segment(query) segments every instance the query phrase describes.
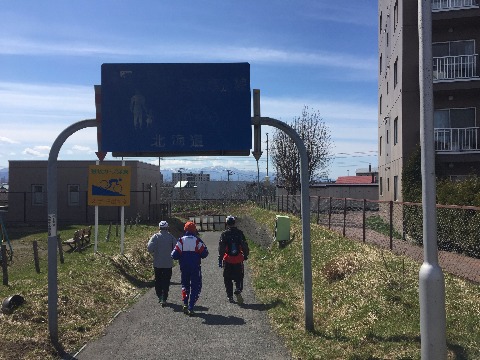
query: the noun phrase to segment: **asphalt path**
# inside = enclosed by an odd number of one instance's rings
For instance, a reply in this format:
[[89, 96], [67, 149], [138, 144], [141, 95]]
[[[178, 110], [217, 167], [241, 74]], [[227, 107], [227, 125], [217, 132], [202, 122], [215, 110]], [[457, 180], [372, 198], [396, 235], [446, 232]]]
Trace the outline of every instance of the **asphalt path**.
[[279, 360], [292, 358], [280, 338], [276, 336], [269, 326], [266, 310], [275, 304], [263, 304], [256, 300], [249, 276], [248, 261], [245, 262], [244, 304], [229, 303], [224, 289], [222, 271], [218, 266], [217, 246], [220, 232], [204, 232], [199, 235], [206, 244], [210, 254], [206, 259], [202, 260], [203, 288], [195, 309], [195, 317], [189, 317], [182, 312], [180, 276], [179, 266], [174, 267], [167, 307], [161, 308], [153, 288], [140, 298], [137, 303], [117, 316], [111, 323], [102, 337], [88, 344], [75, 355], [76, 359], [215, 359], [271, 359]]

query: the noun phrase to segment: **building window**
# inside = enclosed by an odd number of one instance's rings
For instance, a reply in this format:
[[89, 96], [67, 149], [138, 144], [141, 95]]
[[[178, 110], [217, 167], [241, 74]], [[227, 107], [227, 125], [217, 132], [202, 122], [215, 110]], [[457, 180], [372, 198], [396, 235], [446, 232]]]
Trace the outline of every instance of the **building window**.
[[394, 136], [393, 134], [394, 139], [392, 140], [394, 140], [394, 144], [395, 146], [398, 142], [398, 118], [397, 116], [394, 120]]
[[379, 188], [380, 196], [383, 196], [383, 177], [380, 177], [379, 180]]
[[382, 70], [383, 66], [383, 54], [381, 54], [379, 60], [379, 71], [381, 75], [383, 70], [383, 68]]
[[380, 13], [379, 24], [379, 32], [381, 35], [382, 29], [382, 12]]
[[380, 95], [379, 102], [379, 109], [381, 115], [382, 113], [382, 95]]
[[438, 109], [434, 111], [434, 126], [435, 146], [436, 150], [459, 151], [465, 150], [478, 149], [478, 143], [476, 121], [476, 108], [453, 108], [451, 109]]
[[397, 57], [394, 63], [394, 87], [395, 89], [398, 82], [398, 59]]
[[396, 201], [398, 200], [398, 176], [394, 176], [394, 187], [393, 192], [394, 190], [394, 195], [393, 200]]
[[34, 184], [36, 185], [32, 185], [32, 205], [35, 206], [43, 206], [45, 202], [44, 197], [44, 185], [40, 185]]
[[390, 189], [390, 182], [388, 177], [387, 179], [387, 190], [389, 193]]
[[387, 82], [386, 87], [386, 91], [388, 95], [389, 92], [389, 83]]
[[73, 185], [69, 184], [68, 186], [67, 184], [68, 190], [68, 206], [79, 206], [80, 204], [80, 198], [79, 200], [80, 194], [79, 185]]
[[433, 76], [434, 80], [438, 80], [476, 77], [477, 73], [476, 69], [477, 59], [478, 55], [475, 54], [475, 40], [460, 40], [462, 41], [457, 41], [437, 43], [432, 43], [433, 65]]
[[389, 32], [387, 32], [386, 37], [386, 45], [388, 48], [389, 44]]
[[389, 131], [387, 128], [386, 133], [386, 144], [389, 144]]
[[475, 54], [475, 40], [462, 40], [458, 41], [435, 43], [432, 44], [432, 52], [433, 57], [458, 56], [465, 55], [471, 55]]
[[396, 28], [398, 24], [398, 0], [396, 0], [394, 6], [394, 33], [396, 30]]
[[379, 143], [379, 154], [381, 157], [382, 153], [382, 136], [380, 136]]
[[475, 115], [475, 108], [454, 108], [450, 109], [439, 109], [434, 111], [434, 128], [467, 128], [476, 126]]

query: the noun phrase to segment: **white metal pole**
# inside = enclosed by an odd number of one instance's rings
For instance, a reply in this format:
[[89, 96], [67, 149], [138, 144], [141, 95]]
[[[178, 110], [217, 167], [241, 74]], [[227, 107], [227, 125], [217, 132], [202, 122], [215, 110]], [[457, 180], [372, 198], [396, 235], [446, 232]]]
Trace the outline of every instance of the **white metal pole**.
[[[120, 250], [120, 254], [123, 255], [124, 255], [124, 226], [125, 220], [124, 222], [124, 217], [125, 211], [124, 213], [125, 208], [123, 205], [121, 208], [121, 235]], [[125, 166], [125, 162], [122, 158], [122, 166]]]
[[[95, 208], [95, 236], [94, 249], [94, 253], [97, 253], [98, 235], [99, 217], [99, 213], [98, 215], [99, 209], [98, 205], [96, 205]], [[96, 163], [97, 167], [99, 165], [99, 161], [97, 159]]]
[[445, 282], [443, 274], [438, 262], [437, 235], [436, 205], [435, 154], [434, 146], [433, 103], [432, 52], [432, 21], [431, 0], [418, 0], [419, 61], [420, 116], [421, 167], [422, 179], [423, 229], [424, 261], [420, 269], [419, 279], [420, 317], [421, 345], [421, 360], [442, 360], [447, 359], [446, 344]]
[[48, 324], [51, 341], [56, 349], [61, 348], [58, 337], [58, 284], [57, 277], [58, 273], [57, 264], [58, 249], [57, 238], [57, 172], [57, 161], [59, 152], [62, 146], [69, 136], [73, 134], [77, 131], [87, 127], [97, 127], [96, 120], [90, 119], [78, 122], [71, 125], [60, 133], [54, 142], [50, 150], [47, 167], [47, 203], [48, 225], [48, 291]]

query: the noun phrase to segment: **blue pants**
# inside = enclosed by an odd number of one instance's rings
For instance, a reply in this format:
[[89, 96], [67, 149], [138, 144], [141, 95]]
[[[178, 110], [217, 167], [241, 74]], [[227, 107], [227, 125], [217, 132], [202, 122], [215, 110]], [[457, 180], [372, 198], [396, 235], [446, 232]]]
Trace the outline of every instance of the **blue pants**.
[[193, 310], [194, 305], [198, 300], [201, 292], [202, 284], [202, 278], [201, 267], [200, 266], [191, 269], [187, 268], [181, 269], [182, 296], [183, 301], [184, 305], [188, 305], [188, 310]]

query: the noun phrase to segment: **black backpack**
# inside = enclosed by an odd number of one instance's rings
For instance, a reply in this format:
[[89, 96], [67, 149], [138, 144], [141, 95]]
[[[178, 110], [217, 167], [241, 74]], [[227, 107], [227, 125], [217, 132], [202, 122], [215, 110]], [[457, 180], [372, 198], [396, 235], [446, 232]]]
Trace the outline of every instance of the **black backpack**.
[[235, 234], [228, 240], [227, 245], [227, 249], [228, 247], [227, 254], [230, 256], [235, 256], [239, 254], [241, 249], [241, 241], [238, 235], [236, 234]]

